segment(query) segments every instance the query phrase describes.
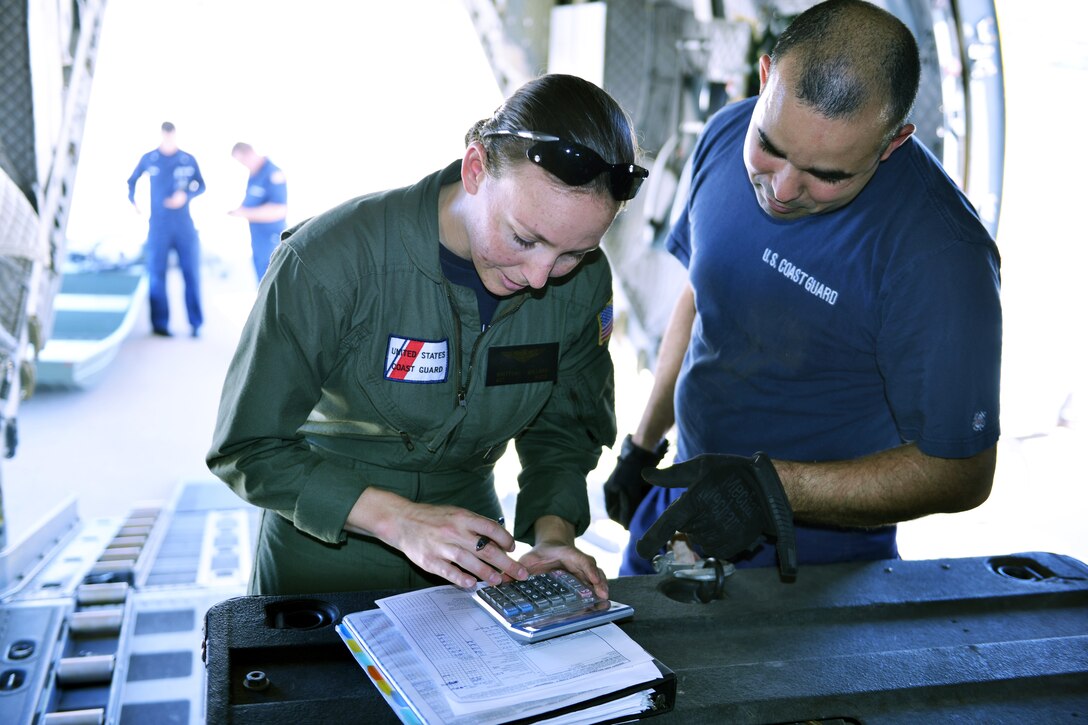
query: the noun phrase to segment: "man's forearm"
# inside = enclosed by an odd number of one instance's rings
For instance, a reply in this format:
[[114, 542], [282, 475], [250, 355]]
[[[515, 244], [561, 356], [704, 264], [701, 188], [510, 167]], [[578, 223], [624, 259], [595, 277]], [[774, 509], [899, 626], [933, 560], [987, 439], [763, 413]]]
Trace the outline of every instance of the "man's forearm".
[[996, 446], [968, 459], [944, 459], [925, 455], [914, 444], [900, 447], [854, 460], [812, 463], [781, 461], [774, 462], [788, 496], [796, 521], [803, 523], [857, 527], [874, 527], [913, 519], [934, 513], [952, 513], [971, 509], [983, 503], [990, 493], [996, 461]]
[[286, 205], [282, 204], [273, 204], [269, 203], [254, 207], [240, 207], [231, 213], [252, 222], [262, 223], [265, 222], [272, 222], [284, 220], [287, 212]]
[[652, 390], [637, 429], [632, 435], [632, 442], [644, 449], [652, 451], [675, 423], [674, 394], [679, 371], [688, 347], [695, 314], [693, 288], [686, 282], [674, 308], [660, 345]]

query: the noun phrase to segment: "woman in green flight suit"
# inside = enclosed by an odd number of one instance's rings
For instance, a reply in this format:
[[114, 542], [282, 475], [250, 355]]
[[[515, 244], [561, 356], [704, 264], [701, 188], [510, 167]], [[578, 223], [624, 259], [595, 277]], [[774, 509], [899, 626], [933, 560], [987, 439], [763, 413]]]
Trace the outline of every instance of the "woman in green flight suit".
[[[290, 594], [428, 586], [448, 582], [465, 587], [558, 567], [567, 568], [606, 597], [607, 581], [593, 559], [573, 545], [590, 522], [586, 476], [615, 437], [613, 374], [608, 348], [612, 311], [611, 273], [599, 242], [625, 201], [633, 198], [647, 172], [634, 164], [638, 148], [629, 119], [610, 95], [582, 79], [553, 73], [526, 83], [491, 116], [468, 130], [464, 157], [411, 186], [353, 199], [287, 231], [273, 258], [227, 374], [207, 465], [241, 497], [263, 509], [251, 593]], [[502, 527], [492, 468], [512, 438], [522, 461], [513, 536]], [[515, 538], [532, 546], [519, 560], [511, 559]]]

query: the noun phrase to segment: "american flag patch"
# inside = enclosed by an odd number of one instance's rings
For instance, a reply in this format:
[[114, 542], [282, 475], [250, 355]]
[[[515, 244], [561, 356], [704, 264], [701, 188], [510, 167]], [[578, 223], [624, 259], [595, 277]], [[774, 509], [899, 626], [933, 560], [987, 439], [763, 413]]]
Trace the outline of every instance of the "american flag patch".
[[598, 315], [598, 325], [599, 329], [598, 344], [600, 346], [606, 344], [610, 338], [613, 330], [613, 301], [611, 298]]

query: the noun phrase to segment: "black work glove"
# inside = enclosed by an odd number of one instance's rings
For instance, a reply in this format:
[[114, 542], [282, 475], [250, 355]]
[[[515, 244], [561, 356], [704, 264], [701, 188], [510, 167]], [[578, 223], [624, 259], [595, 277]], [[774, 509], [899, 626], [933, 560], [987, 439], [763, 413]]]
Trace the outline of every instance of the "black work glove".
[[656, 468], [666, 453], [668, 446], [668, 440], [662, 440], [653, 451], [644, 449], [633, 443], [632, 439], [629, 435], [624, 438], [616, 466], [603, 487], [606, 510], [611, 519], [621, 524], [625, 529], [629, 528], [635, 510], [648, 493], [651, 487], [643, 478], [642, 471], [647, 468]]
[[684, 532], [708, 554], [719, 559], [727, 559], [753, 547], [770, 535], [776, 540], [780, 573], [789, 579], [797, 575], [796, 550], [792, 511], [780, 480], [769, 457], [763, 453], [757, 453], [752, 457], [706, 454], [660, 471], [652, 469], [644, 471], [645, 479], [655, 485], [672, 488], [685, 486], [689, 489], [670, 505], [636, 544], [637, 552], [649, 560], [679, 531]]

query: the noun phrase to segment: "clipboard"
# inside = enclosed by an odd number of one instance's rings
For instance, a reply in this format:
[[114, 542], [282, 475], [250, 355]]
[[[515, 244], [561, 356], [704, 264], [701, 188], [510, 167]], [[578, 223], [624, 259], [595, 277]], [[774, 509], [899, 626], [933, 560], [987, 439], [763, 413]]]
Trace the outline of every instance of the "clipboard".
[[[627, 722], [666, 713], [674, 709], [676, 693], [676, 677], [674, 672], [654, 657], [652, 662], [659, 675], [646, 681], [631, 684], [603, 694], [596, 694], [577, 702], [571, 702], [569, 697], [563, 699], [563, 704], [520, 718], [515, 710], [506, 717], [499, 715], [497, 720], [491, 713], [476, 713], [464, 716], [464, 722], [477, 722], [486, 717], [485, 721], [505, 725], [526, 725], [567, 715], [577, 715], [595, 707], [603, 707], [628, 697], [639, 702], [620, 712], [613, 712], [615, 708], [606, 709], [611, 714], [595, 721], [602, 724]], [[425, 706], [417, 707], [415, 701], [420, 698], [419, 691], [404, 683], [367, 642], [365, 637], [357, 635], [354, 628], [342, 621], [335, 626], [337, 632], [368, 678], [400, 721], [406, 725], [441, 725], [449, 721], [449, 715], [436, 715]], [[424, 712], [432, 712], [432, 718], [428, 719]], [[390, 624], [388, 629], [394, 633], [396, 628]]]
[[336, 625], [336, 631], [367, 676], [400, 721], [405, 725], [424, 725], [425, 721], [421, 713], [415, 708], [402, 690], [396, 685], [394, 680], [370, 650], [342, 621]]
[[607, 725], [644, 719], [669, 712], [674, 708], [677, 687], [675, 673], [654, 657], [653, 662], [660, 672], [661, 677], [646, 683], [631, 686], [613, 693], [555, 710], [543, 715], [511, 721], [505, 725], [528, 725], [543, 719], [553, 718], [582, 711], [594, 706], [644, 691], [648, 691], [648, 707], [641, 712], [628, 715], [623, 715], [601, 721], [598, 725]]

